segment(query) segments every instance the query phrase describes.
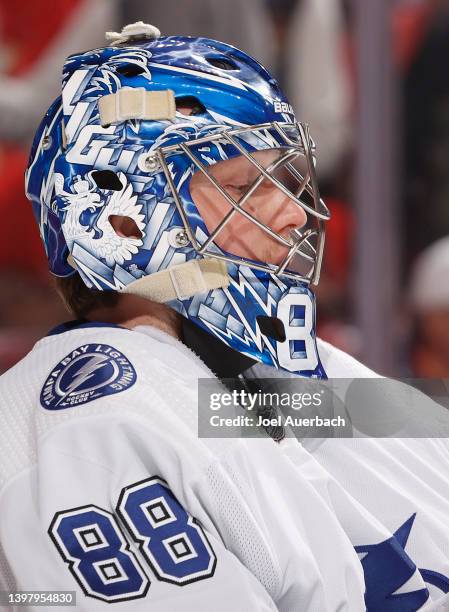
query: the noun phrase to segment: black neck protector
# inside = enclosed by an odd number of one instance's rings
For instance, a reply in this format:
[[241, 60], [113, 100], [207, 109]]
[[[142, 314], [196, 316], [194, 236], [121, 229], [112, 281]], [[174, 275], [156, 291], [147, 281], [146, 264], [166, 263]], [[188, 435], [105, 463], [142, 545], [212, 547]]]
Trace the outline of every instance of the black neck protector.
[[243, 372], [257, 363], [257, 361], [246, 356], [227, 346], [217, 338], [202, 329], [188, 319], [182, 317], [182, 340], [190, 349], [194, 351], [219, 379], [236, 378]]

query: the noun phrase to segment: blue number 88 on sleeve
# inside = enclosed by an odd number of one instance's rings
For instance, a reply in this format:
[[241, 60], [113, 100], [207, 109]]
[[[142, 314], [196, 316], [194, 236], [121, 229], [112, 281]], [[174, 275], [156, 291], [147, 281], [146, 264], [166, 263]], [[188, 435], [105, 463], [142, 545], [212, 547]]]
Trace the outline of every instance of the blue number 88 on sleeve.
[[51, 537], [64, 560], [69, 566], [70, 570], [86, 595], [110, 602], [120, 601], [124, 599], [144, 597], [149, 587], [149, 580], [132, 552], [113, 514], [95, 506], [91, 505], [62, 512], [56, 514], [49, 531]]
[[129, 486], [122, 490], [117, 507], [117, 513], [127, 526], [149, 564], [159, 579], [177, 584], [184, 584], [210, 576], [215, 564], [215, 556], [202, 530], [178, 502], [164, 481], [153, 477], [151, 480]]
[[146, 561], [158, 579], [182, 586], [186, 584], [213, 576], [216, 564], [216, 557], [201, 527], [184, 509], [175, 498], [165, 482], [156, 476], [123, 488], [120, 494], [115, 515], [94, 505], [85, 506], [56, 513], [49, 529], [49, 534], [65, 562], [86, 595], [109, 602], [114, 602], [145, 597], [151, 582], [137, 559], [119, 525], [119, 519], [139, 547]]

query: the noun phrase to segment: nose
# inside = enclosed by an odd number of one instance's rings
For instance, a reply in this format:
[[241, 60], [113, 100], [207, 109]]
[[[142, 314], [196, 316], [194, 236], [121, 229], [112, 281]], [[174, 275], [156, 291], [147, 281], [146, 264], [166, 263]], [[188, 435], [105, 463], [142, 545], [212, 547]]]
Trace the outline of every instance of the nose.
[[288, 196], [285, 194], [281, 194], [284, 195], [283, 202], [279, 208], [279, 222], [286, 222], [287, 225], [291, 225], [293, 229], [300, 229], [306, 225], [307, 221], [307, 214], [304, 209]]
[[288, 230], [301, 229], [307, 222], [307, 215], [303, 208], [301, 207], [285, 193], [275, 185], [271, 184], [270, 188], [261, 190], [255, 194], [255, 200], [253, 203], [253, 214], [261, 221], [276, 233], [283, 234]]

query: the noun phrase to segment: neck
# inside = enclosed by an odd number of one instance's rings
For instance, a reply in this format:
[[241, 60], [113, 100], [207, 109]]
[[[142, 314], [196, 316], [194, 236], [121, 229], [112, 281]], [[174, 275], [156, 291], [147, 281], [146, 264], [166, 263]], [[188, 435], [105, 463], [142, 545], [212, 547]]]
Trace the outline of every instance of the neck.
[[98, 308], [90, 311], [88, 315], [89, 319], [109, 323], [113, 323], [130, 329], [142, 325], [146, 325], [154, 327], [178, 339], [181, 337], [181, 316], [175, 311], [164, 304], [156, 303], [140, 297], [127, 294], [120, 295], [119, 303], [112, 308], [104, 307]]

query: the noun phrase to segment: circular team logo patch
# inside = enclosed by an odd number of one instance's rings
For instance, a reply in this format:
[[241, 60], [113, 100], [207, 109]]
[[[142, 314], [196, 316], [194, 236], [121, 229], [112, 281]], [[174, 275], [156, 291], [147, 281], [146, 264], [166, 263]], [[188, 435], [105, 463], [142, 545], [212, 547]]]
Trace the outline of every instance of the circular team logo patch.
[[109, 345], [101, 344], [86, 344], [75, 349], [60, 361], [51, 372], [45, 382], [40, 395], [40, 402], [43, 407], [50, 410], [57, 410], [86, 403], [103, 396], [119, 393], [131, 387], [136, 381], [137, 376], [134, 368], [124, 354]]

